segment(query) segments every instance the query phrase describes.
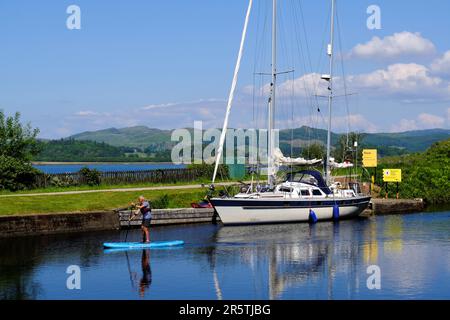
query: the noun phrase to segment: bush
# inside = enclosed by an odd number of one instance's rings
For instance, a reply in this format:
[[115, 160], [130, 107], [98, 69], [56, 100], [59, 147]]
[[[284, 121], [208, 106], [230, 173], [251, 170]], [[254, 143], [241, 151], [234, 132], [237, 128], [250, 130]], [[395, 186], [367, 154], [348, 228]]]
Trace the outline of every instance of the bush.
[[[208, 178], [212, 179], [214, 173], [215, 165], [213, 164], [208, 164], [205, 163], [201, 164], [192, 164], [188, 166], [188, 169], [194, 170], [195, 172], [195, 176], [198, 178]], [[229, 170], [228, 166], [224, 164], [220, 164], [218, 169], [217, 178], [228, 179], [229, 179]]]
[[167, 209], [169, 206], [169, 196], [166, 194], [164, 194], [164, 195], [152, 201], [152, 208], [159, 209]]
[[[402, 182], [400, 185], [400, 196], [404, 198], [422, 198], [429, 203], [434, 204], [450, 203], [450, 139], [437, 143], [424, 153], [403, 156], [384, 158], [381, 162], [377, 171], [377, 181], [378, 185], [383, 186], [383, 169], [402, 169]], [[388, 190], [391, 195], [396, 193], [396, 184], [392, 183], [388, 185]], [[379, 195], [384, 196], [385, 192], [384, 187]]]
[[82, 181], [86, 184], [90, 186], [96, 186], [100, 185], [101, 181], [101, 174], [98, 170], [94, 169], [90, 169], [86, 167], [82, 168], [79, 172], [82, 177]]
[[36, 177], [40, 172], [31, 166], [31, 158], [39, 152], [39, 147], [37, 144], [36, 137], [39, 132], [39, 129], [32, 129], [30, 125], [22, 125], [20, 121], [20, 115], [18, 112], [13, 116], [7, 117], [1, 109], [0, 112], [0, 189], [15, 191], [33, 187], [36, 183]]
[[39, 174], [39, 171], [33, 167], [30, 163], [23, 162], [15, 158], [2, 155], [0, 155], [0, 190], [7, 190], [14, 191], [23, 190], [28, 188], [32, 188], [35, 184], [36, 178]]

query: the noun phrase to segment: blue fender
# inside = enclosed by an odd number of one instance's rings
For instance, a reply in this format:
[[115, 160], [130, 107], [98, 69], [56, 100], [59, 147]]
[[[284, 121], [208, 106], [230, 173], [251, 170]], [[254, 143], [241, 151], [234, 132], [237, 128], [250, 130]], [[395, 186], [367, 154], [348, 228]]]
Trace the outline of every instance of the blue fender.
[[309, 216], [309, 222], [312, 224], [314, 224], [318, 222], [318, 219], [315, 213], [312, 209], [310, 209]]
[[333, 208], [333, 219], [336, 221], [338, 221], [340, 217], [340, 209], [338, 205], [336, 203]]

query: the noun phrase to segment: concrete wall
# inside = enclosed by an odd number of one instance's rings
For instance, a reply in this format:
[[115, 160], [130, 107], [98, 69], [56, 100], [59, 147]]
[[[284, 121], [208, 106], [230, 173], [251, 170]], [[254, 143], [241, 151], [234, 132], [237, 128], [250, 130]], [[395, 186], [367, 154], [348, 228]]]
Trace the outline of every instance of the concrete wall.
[[[185, 209], [156, 209], [152, 210], [152, 225], [168, 225], [181, 224], [204, 223], [211, 223], [216, 221], [220, 221], [220, 219], [214, 215], [214, 209], [204, 209], [202, 208], [198, 209], [189, 208]], [[122, 227], [126, 227], [129, 225], [133, 227], [141, 226], [141, 215], [138, 216], [129, 223], [130, 211], [122, 211], [119, 213], [120, 219], [120, 224]]]
[[374, 214], [378, 215], [397, 214], [411, 213], [418, 212], [422, 212], [425, 208], [425, 203], [422, 199], [414, 200], [408, 200], [402, 199], [398, 200], [394, 199], [372, 199], [372, 207]]
[[56, 214], [47, 214], [23, 216], [12, 216], [0, 217], [0, 238], [32, 235], [55, 234], [60, 233], [94, 231], [120, 229], [118, 216], [116, 212], [109, 212], [72, 213]]

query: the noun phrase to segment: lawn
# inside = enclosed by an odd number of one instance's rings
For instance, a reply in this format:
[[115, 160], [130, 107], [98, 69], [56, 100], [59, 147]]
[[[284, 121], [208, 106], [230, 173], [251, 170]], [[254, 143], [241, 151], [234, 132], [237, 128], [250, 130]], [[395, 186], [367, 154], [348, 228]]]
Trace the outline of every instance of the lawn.
[[0, 216], [23, 215], [29, 214], [48, 213], [82, 212], [95, 211], [103, 211], [127, 207], [131, 201], [136, 202], [138, 196], [142, 195], [150, 200], [154, 200], [166, 195], [169, 197], [169, 208], [183, 208], [190, 207], [190, 203], [199, 201], [206, 195], [206, 189], [196, 188], [195, 189], [177, 190], [161, 190], [147, 191], [125, 192], [102, 192], [90, 194], [59, 195], [49, 196], [44, 194], [32, 197], [28, 196], [9, 198], [0, 198]]
[[[6, 190], [1, 190], [0, 195], [24, 194], [49, 193], [63, 192], [80, 191], [103, 190], [119, 189], [140, 188], [164, 187], [169, 186], [178, 186], [191, 185], [194, 187], [199, 187], [201, 184], [208, 185], [212, 184], [210, 179], [198, 179], [194, 181], [184, 182], [182, 181], [174, 183], [136, 183], [124, 184], [110, 185], [104, 184], [93, 186], [83, 185], [79, 186], [57, 187], [52, 187], [33, 189], [23, 190], [14, 192]], [[228, 180], [217, 180], [216, 184], [217, 183], [235, 182], [230, 179]]]

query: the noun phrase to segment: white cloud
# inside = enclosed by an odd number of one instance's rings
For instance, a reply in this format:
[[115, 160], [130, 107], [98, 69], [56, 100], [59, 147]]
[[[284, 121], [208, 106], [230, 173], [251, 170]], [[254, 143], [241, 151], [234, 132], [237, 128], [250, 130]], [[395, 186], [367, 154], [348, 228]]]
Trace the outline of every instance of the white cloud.
[[446, 75], [450, 75], [450, 51], [447, 51], [443, 56], [433, 61], [431, 65], [431, 70], [436, 73], [439, 74]]
[[413, 33], [405, 31], [404, 32], [396, 33], [390, 36], [387, 36], [383, 38], [373, 37], [371, 40], [364, 44], [358, 44], [351, 50], [350, 55], [352, 57], [368, 59], [390, 59], [405, 56], [426, 56], [434, 54], [436, 50], [434, 44], [429, 40], [422, 37], [420, 33]]
[[419, 128], [417, 124], [416, 120], [401, 119], [400, 121], [391, 127], [391, 131], [394, 132], [402, 132], [418, 130]]
[[75, 116], [82, 117], [87, 117], [96, 116], [100, 114], [98, 112], [90, 111], [80, 111], [75, 113]]
[[[327, 82], [321, 79], [321, 75], [316, 73], [310, 73], [312, 74], [307, 74], [293, 80], [288, 80], [280, 84], [277, 89], [277, 93], [282, 96], [291, 96], [294, 91], [295, 96], [308, 97], [315, 94], [320, 95], [328, 95]], [[338, 81], [338, 78], [335, 78], [335, 81]], [[268, 93], [268, 86], [267, 91]]]
[[373, 133], [378, 131], [378, 127], [361, 114], [355, 114], [344, 117], [333, 118], [333, 123], [334, 127], [340, 131], [347, 130], [347, 126], [350, 126], [350, 131], [355, 131], [369, 133]]
[[353, 76], [348, 76], [350, 86], [360, 90], [365, 90], [372, 95], [382, 96], [382, 94], [399, 95], [411, 101], [418, 99], [424, 101], [429, 99], [448, 98], [450, 95], [449, 83], [438, 77], [432, 76], [429, 69], [422, 65], [412, 63], [408, 64], [394, 64], [387, 67], [387, 69], [380, 69], [370, 73]]
[[[389, 97], [400, 98], [399, 102], [408, 103], [420, 102], [422, 103], [446, 99], [450, 99], [450, 82], [432, 73], [426, 66], [414, 63], [403, 64], [403, 63], [389, 65], [386, 69], [379, 69], [369, 73], [347, 76], [347, 91], [355, 91], [365, 96], [369, 96], [382, 99]], [[327, 82], [321, 79], [321, 75], [314, 73], [305, 75], [293, 80], [288, 80], [278, 84], [277, 93], [279, 97], [290, 97], [293, 93], [297, 97], [304, 98], [311, 97], [316, 94], [322, 96], [328, 95]], [[335, 94], [339, 95], [344, 93], [343, 79], [335, 76], [334, 83]], [[261, 90], [262, 94], [268, 96], [270, 92], [270, 85], [266, 83]], [[252, 93], [253, 87], [248, 85], [241, 91], [248, 96]]]
[[423, 113], [418, 116], [418, 119], [420, 122], [424, 127], [433, 128], [443, 128], [443, 127], [445, 123], [445, 118], [430, 114], [424, 113]]
[[[391, 127], [391, 132], [399, 132], [419, 130], [442, 128], [448, 127], [448, 119], [447, 120], [443, 117], [431, 114], [425, 113], [421, 113], [423, 114], [418, 115], [416, 119], [402, 119], [397, 123]], [[447, 118], [450, 117], [450, 107], [447, 111]]]

